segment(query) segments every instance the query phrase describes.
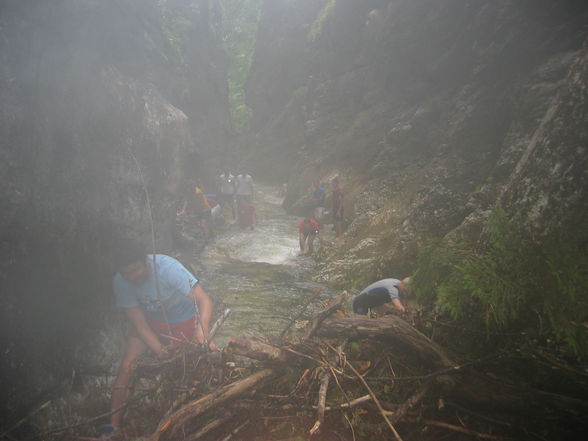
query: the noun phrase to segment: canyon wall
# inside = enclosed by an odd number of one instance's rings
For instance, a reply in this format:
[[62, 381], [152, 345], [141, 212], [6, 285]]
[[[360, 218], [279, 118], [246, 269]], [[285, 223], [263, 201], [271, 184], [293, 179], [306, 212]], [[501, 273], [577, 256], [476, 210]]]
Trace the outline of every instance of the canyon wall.
[[[527, 220], [539, 235], [586, 219], [586, 50], [588, 7], [580, 1], [551, 1], [375, 0], [361, 1], [323, 1], [314, 18], [290, 13], [300, 21], [285, 28], [275, 25], [282, 19], [274, 3], [266, 9], [260, 25], [260, 36], [272, 29], [272, 41], [284, 42], [279, 66], [265, 62], [266, 44], [258, 47], [247, 88], [256, 98], [250, 101], [260, 129], [255, 142], [260, 153], [251, 163], [275, 182], [288, 176], [288, 194], [284, 206], [296, 214], [309, 215], [311, 184], [317, 178], [326, 182], [339, 175], [345, 191], [346, 233], [331, 247], [318, 279], [343, 287], [356, 287], [382, 276], [405, 276], [414, 271], [419, 250], [433, 239], [449, 235], [476, 241], [485, 220], [497, 203]], [[300, 71], [299, 82], [286, 82], [278, 100], [258, 96], [281, 85], [282, 71]], [[282, 1], [282, 10], [309, 5]], [[275, 149], [272, 168], [268, 167], [266, 151]]]
[[206, 1], [199, 2], [199, 9], [185, 7], [185, 2], [93, 0], [23, 1], [3, 1], [0, 6], [0, 180], [2, 184], [0, 224], [0, 278], [2, 325], [2, 423], [22, 415], [31, 406], [88, 362], [111, 369], [112, 360], [89, 359], [106, 353], [104, 326], [118, 327], [117, 319], [108, 317], [113, 303], [109, 280], [113, 272], [112, 253], [121, 240], [133, 235], [151, 244], [153, 226], [157, 250], [165, 251], [174, 245], [175, 214], [187, 178], [206, 179], [210, 154], [224, 144], [229, 113], [225, 70], [227, 62]]

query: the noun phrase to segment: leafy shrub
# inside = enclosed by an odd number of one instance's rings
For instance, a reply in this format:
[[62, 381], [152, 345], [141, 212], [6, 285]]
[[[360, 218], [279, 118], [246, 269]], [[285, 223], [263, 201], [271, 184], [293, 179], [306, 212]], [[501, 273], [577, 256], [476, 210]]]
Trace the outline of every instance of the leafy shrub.
[[420, 300], [425, 304], [436, 305], [457, 320], [470, 320], [483, 322], [488, 330], [511, 331], [521, 332], [533, 338], [553, 336], [570, 347], [576, 355], [588, 356], [588, 334], [587, 330], [588, 310], [588, 258], [586, 251], [588, 232], [584, 223], [579, 223], [574, 227], [538, 238], [519, 220], [509, 218], [502, 209], [496, 209], [487, 221], [482, 246], [477, 249], [468, 249], [465, 244], [451, 245], [445, 242], [438, 242], [430, 246], [422, 253], [419, 267], [414, 279], [414, 288]]

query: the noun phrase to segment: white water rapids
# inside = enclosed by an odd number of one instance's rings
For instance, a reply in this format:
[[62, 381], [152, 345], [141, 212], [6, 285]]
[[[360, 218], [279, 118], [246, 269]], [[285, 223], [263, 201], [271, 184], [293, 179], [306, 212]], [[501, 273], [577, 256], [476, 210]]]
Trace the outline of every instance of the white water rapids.
[[[230, 308], [232, 313], [219, 332], [217, 342], [224, 345], [230, 336], [240, 336], [248, 330], [277, 335], [288, 323], [289, 318], [297, 314], [315, 289], [322, 288], [320, 299], [329, 295], [328, 289], [310, 281], [315, 263], [311, 258], [299, 256], [298, 229], [299, 217], [288, 215], [281, 207], [282, 199], [278, 196], [279, 188], [257, 184], [255, 188], [255, 204], [258, 218], [257, 226], [253, 231], [234, 225], [217, 234], [215, 241], [207, 246], [195, 263], [197, 274], [204, 288], [215, 300], [219, 309]], [[307, 313], [319, 310], [318, 300], [309, 306]]]

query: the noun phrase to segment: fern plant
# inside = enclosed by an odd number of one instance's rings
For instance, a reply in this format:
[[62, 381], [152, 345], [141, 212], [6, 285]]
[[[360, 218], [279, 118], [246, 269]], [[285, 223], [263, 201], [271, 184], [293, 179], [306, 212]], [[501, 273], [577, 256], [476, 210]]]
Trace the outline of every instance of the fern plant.
[[479, 321], [484, 323], [487, 330], [514, 331], [533, 337], [550, 336], [567, 345], [577, 356], [588, 356], [588, 257], [585, 249], [588, 236], [586, 227], [581, 222], [574, 228], [553, 232], [547, 236], [537, 237], [518, 219], [510, 219], [504, 210], [497, 208], [487, 221], [481, 248], [474, 250], [468, 249], [466, 244], [450, 244], [440, 241], [432, 245], [422, 254], [419, 268], [414, 279], [415, 291], [423, 303], [437, 306], [457, 320]]

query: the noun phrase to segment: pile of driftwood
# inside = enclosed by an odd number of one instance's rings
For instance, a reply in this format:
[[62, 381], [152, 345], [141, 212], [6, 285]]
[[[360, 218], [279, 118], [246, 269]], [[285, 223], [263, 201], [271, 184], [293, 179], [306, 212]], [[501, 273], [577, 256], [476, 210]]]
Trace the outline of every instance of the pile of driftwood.
[[287, 440], [438, 439], [447, 435], [450, 439], [508, 439], [531, 436], [527, 424], [529, 416], [546, 408], [582, 419], [588, 409], [588, 404], [582, 400], [512, 385], [484, 373], [477, 368], [502, 354], [460, 364], [455, 362], [436, 344], [402, 318], [391, 315], [380, 318], [346, 317], [341, 312], [344, 295], [310, 319], [302, 329], [292, 331], [296, 316], [281, 335], [272, 337], [254, 334], [234, 338], [222, 352], [210, 352], [199, 346], [189, 347], [163, 361], [142, 362], [138, 373], [154, 387], [138, 388], [131, 403], [130, 422], [114, 439], [136, 439], [140, 435], [153, 441], [236, 440]]

